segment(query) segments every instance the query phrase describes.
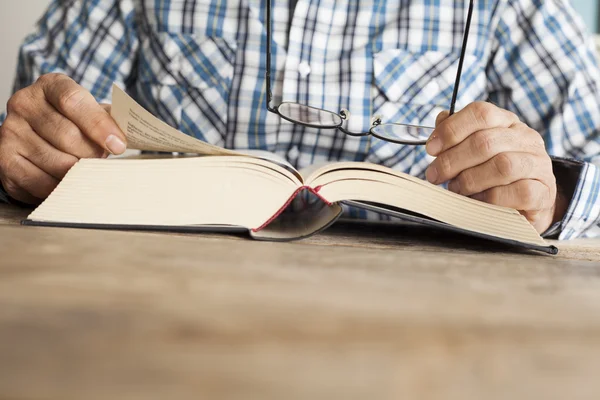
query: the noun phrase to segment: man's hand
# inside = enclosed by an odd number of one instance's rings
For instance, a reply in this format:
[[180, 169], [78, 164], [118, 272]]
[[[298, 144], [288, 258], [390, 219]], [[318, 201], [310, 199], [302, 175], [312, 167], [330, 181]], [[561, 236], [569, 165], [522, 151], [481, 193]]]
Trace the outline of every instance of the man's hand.
[[49, 74], [43, 76], [34, 84], [14, 94], [7, 103], [7, 117], [0, 129], [0, 181], [7, 192], [12, 198], [26, 203], [35, 204], [47, 197], [74, 164], [81, 158], [95, 158], [106, 157], [108, 153], [121, 154], [126, 150], [125, 137], [107, 111], [109, 106], [99, 105], [90, 93], [66, 76], [58, 74]]
[[449, 190], [459, 194], [493, 204], [517, 209], [529, 220], [539, 233], [544, 232], [555, 221], [561, 220], [567, 206], [566, 202], [561, 196], [557, 196], [556, 180], [553, 172], [551, 160], [545, 149], [544, 142], [539, 133], [530, 128], [519, 120], [517, 116], [490, 103], [476, 102], [450, 117], [446, 111], [440, 114], [436, 122], [436, 127], [426, 146], [427, 152], [436, 158], [429, 167], [426, 173], [427, 181], [437, 184], [449, 181]]

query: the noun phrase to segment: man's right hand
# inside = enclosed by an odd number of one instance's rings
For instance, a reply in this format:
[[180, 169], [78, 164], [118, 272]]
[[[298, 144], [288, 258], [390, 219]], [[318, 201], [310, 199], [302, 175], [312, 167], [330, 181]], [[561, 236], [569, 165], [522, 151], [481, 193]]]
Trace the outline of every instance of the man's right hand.
[[32, 85], [15, 93], [8, 101], [6, 121], [0, 127], [0, 181], [10, 197], [25, 203], [36, 204], [47, 197], [74, 164], [81, 158], [94, 158], [107, 157], [109, 153], [122, 154], [126, 149], [126, 138], [108, 112], [110, 106], [98, 104], [92, 95], [67, 76], [59, 74], [49, 74], [41, 77]]

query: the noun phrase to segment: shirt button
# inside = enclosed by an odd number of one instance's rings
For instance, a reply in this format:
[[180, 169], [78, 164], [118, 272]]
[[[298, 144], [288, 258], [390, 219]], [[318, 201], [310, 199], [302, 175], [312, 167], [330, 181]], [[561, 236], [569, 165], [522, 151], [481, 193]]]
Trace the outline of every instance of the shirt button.
[[302, 78], [306, 78], [311, 72], [311, 67], [305, 60], [298, 65], [298, 72]]

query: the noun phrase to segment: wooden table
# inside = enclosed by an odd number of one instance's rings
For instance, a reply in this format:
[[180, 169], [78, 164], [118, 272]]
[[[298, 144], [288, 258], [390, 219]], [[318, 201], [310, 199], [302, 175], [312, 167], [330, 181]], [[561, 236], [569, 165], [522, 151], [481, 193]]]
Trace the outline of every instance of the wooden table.
[[562, 243], [559, 257], [511, 252], [506, 248], [460, 237], [447, 238], [423, 228], [345, 222], [312, 239], [293, 243], [263, 243], [226, 235], [170, 235], [154, 233], [93, 231], [17, 226], [26, 211], [0, 205], [0, 399], [278, 399], [599, 399], [600, 391], [600, 241]]

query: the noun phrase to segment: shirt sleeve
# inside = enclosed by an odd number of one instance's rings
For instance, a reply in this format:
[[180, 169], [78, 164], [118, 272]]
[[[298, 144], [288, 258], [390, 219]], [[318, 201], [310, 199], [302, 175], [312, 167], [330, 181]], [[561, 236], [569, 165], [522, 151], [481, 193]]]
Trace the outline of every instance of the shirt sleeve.
[[135, 6], [132, 0], [105, 0], [101, 1], [89, 0], [53, 0], [45, 13], [38, 23], [35, 32], [28, 36], [20, 48], [17, 73], [14, 85], [15, 92], [34, 83], [39, 76], [49, 73], [62, 73], [69, 76], [92, 93], [99, 103], [110, 102], [112, 82], [128, 87], [133, 75], [135, 61], [138, 45], [136, 29]]
[[521, 120], [539, 132], [545, 140], [547, 151], [553, 158], [553, 163], [558, 186], [570, 201], [569, 207], [562, 221], [546, 233], [562, 239], [581, 237], [592, 237], [600, 235], [600, 169], [600, 77], [595, 46], [591, 35], [586, 33], [583, 22], [568, 2], [560, 0], [535, 1], [531, 0], [509, 0], [500, 16], [493, 37], [492, 56], [487, 68], [489, 100], [519, 116]]
[[[53, 0], [44, 14], [37, 24], [35, 31], [26, 38], [19, 51], [17, 71], [13, 88], [15, 92], [32, 84], [42, 75], [49, 73], [61, 73], [66, 74], [92, 93], [99, 103], [110, 103], [112, 83], [114, 82], [127, 89], [135, 78], [135, 65], [138, 42], [134, 0], [105, 0], [101, 1], [89, 0]], [[9, 199], [0, 185], [0, 202], [5, 202]], [[0, 109], [0, 126], [7, 115]]]

